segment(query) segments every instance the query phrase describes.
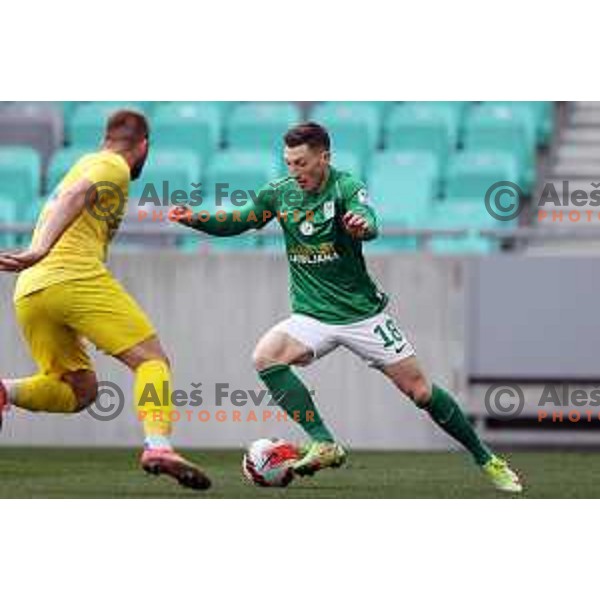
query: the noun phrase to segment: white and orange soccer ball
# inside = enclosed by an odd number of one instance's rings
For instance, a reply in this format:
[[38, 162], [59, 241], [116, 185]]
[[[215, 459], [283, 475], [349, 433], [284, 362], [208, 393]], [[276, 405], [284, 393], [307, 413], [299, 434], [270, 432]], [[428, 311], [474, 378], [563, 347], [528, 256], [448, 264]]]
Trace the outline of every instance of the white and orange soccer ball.
[[265, 487], [287, 487], [294, 477], [292, 466], [300, 457], [299, 449], [296, 445], [286, 440], [275, 438], [269, 439], [260, 439], [253, 442], [244, 454], [242, 461], [242, 470], [245, 477], [254, 484]]

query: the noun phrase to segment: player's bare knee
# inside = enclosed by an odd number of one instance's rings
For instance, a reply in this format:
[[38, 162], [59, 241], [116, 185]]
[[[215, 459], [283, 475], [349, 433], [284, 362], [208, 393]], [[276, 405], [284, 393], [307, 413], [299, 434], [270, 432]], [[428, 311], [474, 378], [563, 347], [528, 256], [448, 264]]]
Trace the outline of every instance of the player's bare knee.
[[276, 356], [270, 355], [264, 353], [259, 350], [255, 350], [253, 353], [252, 359], [254, 367], [257, 372], [263, 371], [275, 365], [280, 364], [287, 364]]
[[143, 363], [151, 361], [160, 361], [165, 363], [170, 370], [172, 366], [170, 360], [163, 348], [158, 338], [154, 337], [133, 347], [126, 351], [116, 356], [116, 358], [128, 366], [132, 371], [136, 371]]
[[252, 360], [254, 368], [258, 373], [264, 370], [269, 366], [267, 358], [262, 355], [255, 350], [252, 355]]
[[254, 367], [258, 373], [276, 365], [305, 366], [311, 362], [312, 358], [312, 353], [304, 353], [300, 355], [287, 352], [271, 353], [264, 353], [259, 350], [255, 350], [252, 358]]
[[426, 408], [429, 404], [431, 397], [431, 388], [425, 377], [420, 376], [413, 379], [410, 383], [406, 393], [418, 408]]

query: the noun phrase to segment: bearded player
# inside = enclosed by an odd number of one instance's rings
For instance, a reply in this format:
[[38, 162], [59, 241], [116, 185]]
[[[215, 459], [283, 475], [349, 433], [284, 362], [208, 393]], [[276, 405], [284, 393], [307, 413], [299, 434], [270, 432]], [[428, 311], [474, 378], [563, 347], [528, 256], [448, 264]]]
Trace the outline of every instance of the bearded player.
[[[0, 270], [21, 272], [17, 280], [14, 301], [18, 323], [39, 370], [37, 374], [25, 378], [0, 380], [0, 426], [6, 410], [12, 406], [29, 411], [56, 413], [77, 413], [89, 407], [97, 397], [97, 380], [92, 363], [83, 345], [83, 338], [92, 342], [98, 349], [122, 362], [135, 373], [134, 395], [138, 417], [143, 423], [145, 442], [140, 462], [143, 469], [153, 474], [170, 476], [186, 487], [206, 490], [211, 482], [200, 469], [177, 454], [170, 445], [171, 377], [169, 361], [150, 320], [104, 265], [108, 246], [125, 214], [129, 183], [140, 176], [149, 150], [149, 126], [144, 116], [133, 111], [118, 111], [108, 119], [103, 146], [98, 152], [83, 156], [65, 176], [42, 210], [28, 250], [0, 254]], [[146, 406], [142, 399], [147, 397], [150, 385], [161, 402]]]
[[338, 444], [320, 416], [309, 391], [292, 367], [306, 365], [341, 346], [346, 347], [386, 376], [439, 426], [468, 450], [482, 470], [499, 490], [519, 493], [522, 489], [517, 475], [482, 442], [455, 399], [447, 390], [429, 382], [418, 362], [413, 348], [386, 308], [389, 299], [376, 285], [367, 272], [362, 252], [362, 243], [376, 237], [378, 232], [376, 215], [364, 185], [351, 175], [334, 169], [330, 164], [330, 140], [327, 130], [315, 123], [306, 123], [295, 127], [284, 135], [286, 162], [290, 175], [271, 182], [260, 191], [256, 202], [228, 215], [194, 215], [187, 206], [171, 209], [170, 218], [195, 229], [219, 236], [237, 235], [251, 228], [260, 228], [277, 216], [284, 233], [290, 270], [292, 315], [276, 325], [261, 338], [254, 351], [254, 364], [260, 378], [281, 407], [300, 424], [311, 439], [293, 470], [300, 475], [310, 475], [323, 468], [340, 466], [346, 459], [345, 450]]

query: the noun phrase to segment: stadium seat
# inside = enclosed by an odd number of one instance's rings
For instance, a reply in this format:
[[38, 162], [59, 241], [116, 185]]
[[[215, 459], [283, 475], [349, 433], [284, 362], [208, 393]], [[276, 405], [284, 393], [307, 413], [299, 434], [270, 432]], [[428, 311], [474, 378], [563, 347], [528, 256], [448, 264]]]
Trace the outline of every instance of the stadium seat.
[[16, 217], [19, 222], [29, 225], [29, 232], [18, 235], [18, 245], [21, 247], [27, 247], [30, 243], [33, 231], [42, 210], [48, 198], [44, 196], [32, 200], [17, 213]]
[[497, 152], [493, 153], [479, 152], [460, 152], [452, 156], [448, 168], [444, 194], [447, 199], [468, 199], [478, 202], [483, 206], [486, 193], [493, 184], [502, 181], [508, 181], [513, 182], [517, 181], [517, 166], [515, 158], [510, 153]]
[[400, 226], [410, 227], [419, 225], [430, 211], [431, 205], [438, 192], [439, 181], [436, 157], [430, 153], [405, 153], [383, 152], [375, 154], [368, 178], [369, 191], [379, 215], [384, 223]]
[[193, 104], [198, 105], [201, 107], [210, 106], [217, 109], [223, 122], [226, 123], [233, 110], [243, 102], [237, 101], [187, 101], [183, 102], [179, 101], [167, 101], [163, 102], [156, 102], [155, 104], [163, 106], [178, 104], [186, 104], [188, 105]]
[[101, 144], [107, 119], [114, 111], [125, 109], [130, 109], [144, 112], [143, 103], [135, 102], [114, 102], [95, 102], [83, 103], [75, 108], [67, 130], [67, 135], [68, 139], [72, 145], [82, 147], [97, 147]]
[[[227, 150], [215, 154], [206, 171], [203, 183], [206, 198], [215, 198], [218, 193], [222, 197], [227, 196], [236, 190], [245, 192], [247, 197], [249, 189], [257, 192], [270, 180], [277, 176], [277, 160], [271, 152], [255, 152]], [[220, 191], [216, 188], [217, 184], [221, 184]]]
[[407, 103], [395, 107], [384, 124], [384, 145], [386, 150], [403, 151], [425, 151], [433, 153], [436, 157], [443, 171], [447, 162], [448, 157], [457, 144], [459, 127], [459, 121], [454, 109], [445, 106], [426, 103]]
[[[269, 181], [277, 175], [277, 160], [271, 152], [256, 152], [232, 150], [226, 150], [215, 154], [207, 170], [203, 182], [203, 201], [201, 206], [196, 208], [196, 212], [206, 210], [213, 214], [219, 211], [231, 212], [242, 208], [253, 201], [250, 191], [256, 193]], [[256, 249], [258, 245], [257, 237], [252, 231], [241, 235], [228, 238], [211, 237], [206, 242], [205, 246], [209, 251], [217, 252], [243, 251]], [[236, 199], [229, 196], [235, 192], [239, 195]], [[239, 204], [234, 204], [233, 200]]]
[[426, 226], [432, 204], [439, 191], [439, 165], [436, 158], [433, 154], [425, 152], [419, 153], [381, 152], [374, 155], [368, 177], [369, 192], [379, 217], [382, 236], [366, 245], [369, 254], [386, 253], [404, 251], [416, 251], [418, 241], [413, 237], [396, 237], [386, 235], [386, 231], [396, 228], [417, 228]]
[[396, 151], [383, 151], [374, 154], [371, 161], [370, 176], [376, 173], [384, 172], [389, 173], [391, 178], [395, 176], [397, 180], [412, 179], [424, 179], [433, 180], [435, 184], [436, 195], [438, 194], [441, 181], [441, 167], [437, 158], [434, 153], [425, 151], [406, 152]]
[[87, 153], [97, 151], [93, 148], [80, 148], [71, 147], [67, 148], [63, 148], [54, 153], [50, 159], [46, 175], [46, 179], [44, 188], [47, 193], [51, 193], [74, 164]]
[[0, 111], [0, 147], [7, 146], [29, 147], [37, 151], [41, 160], [41, 164], [44, 169], [52, 153], [64, 143], [62, 116], [59, 111], [53, 110], [51, 106], [44, 106], [45, 103], [33, 104], [15, 102], [10, 104], [5, 110]]
[[498, 247], [498, 242], [492, 238], [481, 236], [478, 230], [489, 229], [501, 229], [512, 223], [496, 221], [487, 211], [483, 203], [474, 203], [468, 199], [464, 201], [456, 200], [452, 202], [440, 202], [435, 205], [430, 216], [429, 228], [441, 230], [466, 229], [470, 231], [460, 237], [444, 236], [433, 236], [429, 244], [429, 250], [435, 253], [446, 254], [456, 254], [489, 253], [495, 251]]
[[155, 149], [183, 149], [195, 152], [202, 161], [206, 162], [219, 147], [221, 138], [223, 119], [221, 110], [215, 103], [187, 102], [173, 102], [160, 107], [155, 112], [152, 122], [152, 140]]
[[0, 195], [11, 200], [15, 206], [15, 210], [20, 214], [24, 207], [40, 196], [41, 179], [40, 175], [41, 167], [40, 157], [36, 151], [31, 148], [11, 147], [0, 147]]
[[338, 102], [332, 101], [326, 102], [329, 104], [342, 104], [345, 106], [350, 107], [355, 106], [359, 108], [359, 109], [364, 106], [368, 106], [374, 108], [377, 112], [380, 119], [383, 119], [385, 115], [389, 113], [389, 112], [397, 103], [393, 101], [374, 101], [339, 101]]
[[[140, 178], [130, 186], [130, 206], [136, 206], [140, 212], [138, 218], [143, 219], [147, 218], [152, 219], [151, 214], [161, 212], [165, 217], [169, 209], [174, 204], [173, 199], [193, 204], [196, 200], [191, 195], [198, 190], [202, 193], [202, 187], [196, 187], [201, 181], [201, 164], [197, 155], [192, 152], [184, 150], [157, 150], [151, 154]], [[180, 191], [176, 198], [174, 197], [175, 191]]]
[[229, 119], [226, 137], [227, 144], [230, 148], [238, 150], [266, 150], [281, 153], [283, 146], [282, 138], [289, 127], [301, 121], [301, 111], [297, 104], [290, 102], [249, 102], [240, 104], [234, 108]]
[[404, 103], [405, 106], [411, 106], [422, 107], [442, 114], [446, 117], [449, 117], [455, 124], [458, 133], [460, 133], [464, 125], [464, 120], [468, 109], [473, 103], [469, 101], [412, 101]]
[[536, 145], [535, 130], [535, 123], [529, 110], [515, 109], [509, 106], [496, 106], [482, 105], [474, 108], [467, 116], [463, 143], [465, 150], [473, 152], [509, 152], [515, 156], [517, 160], [518, 172], [514, 181], [521, 186], [526, 194], [530, 193], [535, 177], [535, 149]]
[[34, 199], [22, 208], [24, 209], [17, 214], [19, 221], [33, 225], [36, 223], [44, 206], [48, 200], [48, 196], [42, 196]]
[[496, 106], [506, 106], [517, 111], [523, 111], [526, 119], [532, 119], [534, 123], [537, 144], [541, 146], [548, 143], [554, 132], [554, 102], [550, 101], [486, 101], [481, 104]]
[[[0, 224], [12, 224], [18, 221], [18, 217], [15, 203], [13, 202], [12, 198], [8, 197], [0, 196]], [[17, 244], [17, 235], [13, 233], [0, 232], [0, 249], [14, 248]]]
[[353, 176], [363, 179], [365, 176], [365, 172], [363, 163], [360, 156], [354, 152], [341, 150], [332, 152], [331, 163], [333, 167], [339, 170], [351, 173]]
[[369, 103], [353, 102], [324, 102], [316, 105], [312, 110], [311, 119], [324, 125], [332, 136], [332, 151], [352, 151], [361, 157], [362, 161], [365, 165], [370, 155], [379, 146], [380, 130], [380, 110]]
[[78, 105], [82, 104], [82, 102], [72, 101], [61, 101], [56, 103], [60, 105], [62, 110], [64, 127], [66, 132], [67, 129], [67, 125], [70, 121]]

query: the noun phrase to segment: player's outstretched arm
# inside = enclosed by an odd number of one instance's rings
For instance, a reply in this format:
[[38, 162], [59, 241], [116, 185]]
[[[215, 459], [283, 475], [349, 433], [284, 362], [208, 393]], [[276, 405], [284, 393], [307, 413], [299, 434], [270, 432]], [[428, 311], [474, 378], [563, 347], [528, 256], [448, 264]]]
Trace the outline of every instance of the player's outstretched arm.
[[273, 211], [266, 209], [260, 209], [252, 203], [230, 212], [222, 210], [218, 211], [214, 214], [210, 214], [205, 210], [195, 214], [188, 206], [177, 206], [170, 209], [168, 217], [170, 221], [175, 221], [183, 225], [214, 236], [227, 237], [241, 234], [251, 229], [260, 229], [276, 216]]
[[86, 200], [86, 196], [92, 184], [88, 179], [82, 179], [59, 195], [51, 204], [39, 231], [29, 249], [0, 254], [0, 270], [17, 272], [25, 269], [35, 264], [44, 258], [59, 240], [63, 234], [78, 216], [82, 213]]

